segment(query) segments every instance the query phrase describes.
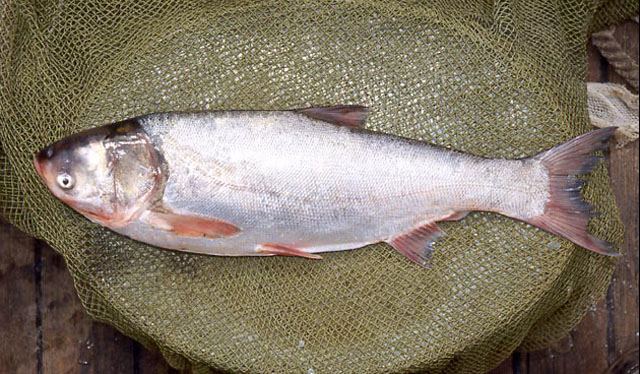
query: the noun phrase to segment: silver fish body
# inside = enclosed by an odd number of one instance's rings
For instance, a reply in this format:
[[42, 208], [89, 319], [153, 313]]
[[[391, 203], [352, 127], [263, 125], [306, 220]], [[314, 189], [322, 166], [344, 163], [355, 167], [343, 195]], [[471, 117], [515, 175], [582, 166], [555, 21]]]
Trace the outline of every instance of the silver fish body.
[[[221, 111], [213, 112], [151, 114], [134, 119], [135, 127], [158, 155], [157, 173], [162, 175], [148, 201], [136, 205], [138, 211], [116, 225], [90, 217], [128, 237], [163, 248], [215, 255], [244, 256], [281, 254], [298, 255], [353, 249], [377, 242], [386, 242], [414, 261], [424, 264], [430, 253], [432, 243], [440, 233], [435, 221], [460, 219], [469, 211], [492, 211], [534, 224], [600, 253], [612, 254], [610, 246], [586, 234], [587, 212], [576, 202], [575, 175], [587, 171], [591, 160], [588, 153], [601, 147], [613, 130], [594, 132], [534, 157], [519, 160], [487, 159], [431, 146], [422, 142], [330, 123], [299, 111]], [[212, 221], [214, 236], [196, 228], [206, 226], [207, 219]], [[565, 226], [571, 213], [580, 219], [574, 228]], [[140, 176], [150, 174], [149, 167]]]
[[547, 176], [539, 162], [484, 159], [429, 146], [419, 142], [324, 123], [293, 112], [229, 112], [149, 115], [140, 119], [140, 125], [160, 150], [169, 168], [162, 203], [177, 214], [192, 214], [220, 219], [238, 226], [242, 232], [230, 237], [213, 239], [180, 237], [148, 225], [141, 219], [115, 231], [158, 246], [211, 254], [232, 255], [255, 255], [257, 247], [263, 243], [282, 243], [311, 252], [321, 252], [351, 249], [382, 241], [460, 211], [494, 210], [520, 218], [542, 213], [546, 196]]

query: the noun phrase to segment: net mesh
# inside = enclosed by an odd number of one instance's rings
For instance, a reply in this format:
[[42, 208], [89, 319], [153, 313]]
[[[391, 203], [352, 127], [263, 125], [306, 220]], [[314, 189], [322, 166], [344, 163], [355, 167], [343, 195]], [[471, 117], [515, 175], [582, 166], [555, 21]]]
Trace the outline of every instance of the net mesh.
[[[65, 1], [12, 1], [0, 6], [0, 214], [21, 229], [46, 240], [64, 256], [84, 306], [94, 318], [111, 324], [145, 344], [159, 348], [172, 365], [197, 369], [252, 372], [369, 372], [392, 371], [476, 372], [492, 368], [520, 344], [526, 349], [537, 348], [563, 336], [605, 290], [615, 262], [522, 223], [488, 213], [473, 213], [462, 221], [441, 224], [448, 235], [437, 242], [432, 269], [424, 271], [384, 245], [325, 255], [321, 262], [290, 258], [219, 258], [166, 251], [134, 242], [88, 222], [51, 196], [39, 182], [31, 163], [32, 154], [47, 143], [85, 128], [151, 112], [212, 109], [277, 109], [336, 104], [363, 104], [372, 107], [367, 127], [483, 156], [516, 158], [535, 154], [587, 130], [585, 44], [589, 32], [637, 12], [637, 1], [367, 1], [345, 2], [324, 1], [242, 0], [208, 3], [197, 1]], [[583, 195], [603, 214], [589, 223], [592, 234], [619, 243], [623, 232], [603, 165], [593, 172]]]
[[617, 134], [617, 146], [622, 147], [631, 141], [638, 139], [639, 132], [638, 128], [639, 116], [639, 102], [638, 95], [631, 94], [624, 86], [612, 83], [587, 83], [588, 98], [587, 103], [590, 121], [594, 125], [598, 127], [603, 127], [614, 126], [618, 127]]

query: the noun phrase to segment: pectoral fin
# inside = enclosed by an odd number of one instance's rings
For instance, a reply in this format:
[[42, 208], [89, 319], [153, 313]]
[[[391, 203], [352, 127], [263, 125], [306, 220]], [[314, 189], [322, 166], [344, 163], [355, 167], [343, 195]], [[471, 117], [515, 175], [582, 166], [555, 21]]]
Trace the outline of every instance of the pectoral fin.
[[264, 243], [259, 245], [255, 252], [264, 254], [286, 256], [291, 256], [302, 257], [312, 259], [321, 259], [322, 257], [316, 254], [309, 253], [297, 248], [292, 247], [273, 243]]
[[368, 112], [368, 108], [364, 106], [354, 105], [341, 105], [343, 106], [321, 107], [314, 107], [301, 109], [297, 109], [294, 111], [303, 114], [311, 118], [334, 124], [334, 125], [352, 127], [361, 127], [365, 122]]
[[157, 229], [174, 232], [177, 236], [216, 238], [232, 236], [240, 232], [240, 228], [232, 224], [219, 219], [190, 215], [179, 214], [169, 211], [164, 210], [160, 211], [149, 211], [141, 218], [147, 223]]
[[410, 260], [426, 268], [429, 268], [429, 261], [433, 253], [432, 245], [437, 238], [441, 237], [443, 233], [435, 223], [429, 223], [416, 228], [392, 238], [386, 242]]

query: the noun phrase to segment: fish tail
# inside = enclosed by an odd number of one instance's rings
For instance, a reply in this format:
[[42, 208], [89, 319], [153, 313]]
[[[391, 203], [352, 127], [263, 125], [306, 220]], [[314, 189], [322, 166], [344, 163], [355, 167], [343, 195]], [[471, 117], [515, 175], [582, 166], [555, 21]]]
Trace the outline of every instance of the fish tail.
[[583, 200], [581, 194], [582, 180], [576, 178], [576, 175], [589, 173], [601, 158], [592, 154], [593, 152], [606, 149], [608, 141], [616, 130], [616, 127], [608, 127], [587, 133], [539, 154], [533, 158], [539, 160], [547, 170], [549, 181], [548, 199], [545, 206], [543, 214], [529, 219], [528, 223], [565, 238], [580, 246], [597, 253], [610, 256], [619, 256], [610, 243], [592, 236], [586, 231], [589, 220], [593, 215], [593, 210], [590, 204]]

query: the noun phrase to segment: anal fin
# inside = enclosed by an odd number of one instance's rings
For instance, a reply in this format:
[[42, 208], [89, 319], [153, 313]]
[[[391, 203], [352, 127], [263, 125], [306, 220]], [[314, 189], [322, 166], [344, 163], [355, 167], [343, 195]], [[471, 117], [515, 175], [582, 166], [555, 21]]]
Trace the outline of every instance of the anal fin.
[[429, 268], [429, 261], [432, 255], [433, 250], [432, 245], [435, 241], [444, 234], [440, 228], [433, 222], [432, 222], [413, 229], [407, 232], [394, 237], [387, 241], [391, 246], [410, 260], [426, 268]]
[[307, 258], [312, 259], [322, 259], [322, 257], [316, 254], [309, 253], [297, 248], [292, 247], [284, 245], [272, 243], [263, 243], [258, 246], [255, 252], [272, 255], [287, 256], [291, 256]]

